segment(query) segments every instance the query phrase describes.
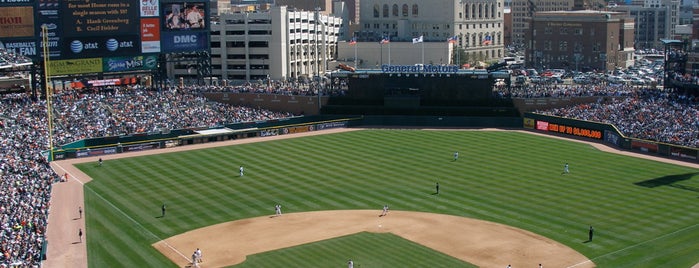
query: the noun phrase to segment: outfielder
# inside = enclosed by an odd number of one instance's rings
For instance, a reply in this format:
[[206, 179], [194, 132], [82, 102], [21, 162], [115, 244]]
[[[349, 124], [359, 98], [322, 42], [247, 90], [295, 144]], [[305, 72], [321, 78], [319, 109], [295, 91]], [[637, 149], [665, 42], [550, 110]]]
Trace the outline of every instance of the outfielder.
[[243, 166], [240, 166], [239, 171], [239, 175], [241, 178], [244, 174], [244, 170]]

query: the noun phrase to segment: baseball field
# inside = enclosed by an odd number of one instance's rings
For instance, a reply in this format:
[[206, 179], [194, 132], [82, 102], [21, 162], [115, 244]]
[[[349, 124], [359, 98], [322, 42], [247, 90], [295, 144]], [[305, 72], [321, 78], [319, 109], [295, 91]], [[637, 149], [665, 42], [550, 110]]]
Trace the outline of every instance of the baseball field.
[[[185, 267], [193, 250], [200, 246], [204, 253], [203, 267], [235, 266], [246, 267], [347, 267], [347, 259], [353, 259], [356, 267], [506, 267], [535, 267], [540, 263], [547, 267], [690, 267], [699, 261], [699, 169], [604, 152], [588, 144], [511, 131], [401, 130], [373, 129], [243, 144], [190, 151], [106, 160], [102, 166], [89, 162], [76, 165], [93, 180], [84, 185], [85, 226], [88, 266], [93, 267]], [[282, 205], [284, 216], [273, 217], [275, 204]], [[379, 217], [383, 204], [391, 206], [388, 216]], [[594, 225], [594, 239], [589, 242], [588, 231]], [[160, 215], [162, 203], [168, 207], [165, 216]], [[240, 166], [246, 168], [244, 177], [237, 174]], [[562, 173], [565, 163], [571, 168], [569, 174]], [[509, 242], [497, 235], [512, 237]], [[441, 185], [437, 195], [435, 185]]]

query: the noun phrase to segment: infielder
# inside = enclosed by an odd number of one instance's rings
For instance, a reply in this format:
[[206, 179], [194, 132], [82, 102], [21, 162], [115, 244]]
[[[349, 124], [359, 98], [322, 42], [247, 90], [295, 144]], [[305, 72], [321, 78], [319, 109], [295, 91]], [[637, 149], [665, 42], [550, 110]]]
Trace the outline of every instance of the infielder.
[[281, 205], [277, 204], [276, 206], [275, 204], [275, 215], [277, 216], [281, 216], [282, 214], [281, 209]]
[[387, 206], [389, 205], [384, 205], [383, 208], [382, 214], [379, 216], [386, 216], [388, 212], [389, 207]]

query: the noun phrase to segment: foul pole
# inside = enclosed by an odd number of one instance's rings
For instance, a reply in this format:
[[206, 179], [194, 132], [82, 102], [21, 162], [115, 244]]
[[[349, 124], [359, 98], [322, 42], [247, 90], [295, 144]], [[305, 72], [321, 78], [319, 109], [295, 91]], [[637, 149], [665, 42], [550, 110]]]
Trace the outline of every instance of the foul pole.
[[48, 30], [46, 25], [41, 25], [42, 35], [42, 44], [43, 54], [44, 74], [43, 76], [44, 80], [44, 85], [46, 90], [45, 94], [46, 102], [47, 115], [48, 127], [48, 135], [49, 157], [49, 161], [53, 161], [53, 138], [52, 109], [52, 94], [49, 85], [50, 80], [49, 77], [49, 63], [50, 59], [48, 43]]

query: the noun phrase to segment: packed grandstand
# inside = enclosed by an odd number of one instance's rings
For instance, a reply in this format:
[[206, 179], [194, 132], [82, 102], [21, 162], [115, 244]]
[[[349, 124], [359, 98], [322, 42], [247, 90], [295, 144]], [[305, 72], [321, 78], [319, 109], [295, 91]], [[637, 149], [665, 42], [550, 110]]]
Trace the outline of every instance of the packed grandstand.
[[[54, 144], [61, 145], [85, 138], [142, 133], [160, 129], [171, 129], [219, 126], [225, 124], [284, 118], [295, 116], [289, 113], [250, 107], [235, 106], [208, 101], [202, 93], [207, 91], [248, 92], [267, 94], [314, 95], [313, 85], [281, 82], [275, 82], [262, 86], [251, 84], [223, 87], [200, 86], [172, 87], [162, 90], [156, 90], [141, 86], [108, 87], [97, 90], [87, 89], [61, 92], [54, 95]], [[0, 154], [6, 156], [0, 159], [1, 188], [0, 201], [0, 223], [2, 227], [0, 243], [0, 266], [36, 266], [40, 265], [43, 236], [46, 230], [52, 183], [60, 180], [61, 174], [54, 173], [42, 152], [48, 149], [48, 130], [46, 104], [44, 100], [36, 100], [25, 92], [1, 95], [0, 114]], [[502, 97], [530, 98], [541, 97], [618, 96], [614, 101], [592, 103], [538, 112], [548, 114], [613, 124], [626, 136], [699, 148], [699, 97], [668, 90], [640, 87], [611, 86], [601, 85], [535, 86], [515, 89]], [[0, 55], [0, 62], [16, 62], [17, 57], [3, 51]]]

